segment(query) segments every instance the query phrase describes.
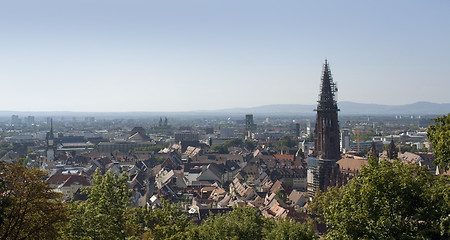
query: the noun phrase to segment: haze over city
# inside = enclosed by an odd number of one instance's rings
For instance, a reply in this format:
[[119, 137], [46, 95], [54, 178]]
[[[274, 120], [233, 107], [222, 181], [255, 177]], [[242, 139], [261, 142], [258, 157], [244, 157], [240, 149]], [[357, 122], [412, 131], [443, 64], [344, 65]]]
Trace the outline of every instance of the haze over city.
[[0, 5], [0, 78], [3, 84], [0, 110], [33, 111], [84, 111], [91, 112], [212, 110], [239, 107], [251, 107], [272, 104], [316, 104], [323, 62], [327, 57], [334, 79], [338, 84], [338, 101], [397, 105], [425, 101], [440, 103], [450, 103], [448, 72], [450, 49], [450, 34], [448, 30], [450, 2], [440, 1], [224, 1], [3, 1]]

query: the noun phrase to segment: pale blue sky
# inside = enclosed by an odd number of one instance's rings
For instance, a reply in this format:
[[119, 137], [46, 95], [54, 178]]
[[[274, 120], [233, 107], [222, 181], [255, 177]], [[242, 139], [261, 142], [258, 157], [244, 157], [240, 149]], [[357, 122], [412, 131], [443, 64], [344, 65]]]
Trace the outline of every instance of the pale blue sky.
[[156, 1], [78, 0], [28, 0], [0, 1], [0, 81], [2, 85], [0, 97], [0, 110], [39, 111], [187, 111], [259, 106], [269, 104], [315, 104], [318, 97], [323, 60], [328, 58], [333, 76], [339, 87], [338, 100], [382, 104], [405, 104], [420, 101], [450, 103], [450, 1], [415, 1], [411, 0], [397, 1], [290, 1], [202, 0]]

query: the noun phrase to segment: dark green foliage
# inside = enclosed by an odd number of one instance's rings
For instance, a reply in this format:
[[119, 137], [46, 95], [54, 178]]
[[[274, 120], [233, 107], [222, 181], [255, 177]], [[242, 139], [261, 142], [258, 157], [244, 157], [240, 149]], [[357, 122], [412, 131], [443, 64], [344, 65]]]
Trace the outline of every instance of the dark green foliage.
[[152, 210], [146, 209], [136, 209], [136, 224], [140, 226], [142, 233], [143, 231], [142, 238], [145, 239], [156, 239], [154, 240], [163, 239], [185, 239], [187, 236], [190, 229], [194, 227], [193, 222], [189, 220], [188, 216], [182, 212], [179, 208], [172, 204], [167, 201], [162, 200], [163, 208], [156, 208]]
[[265, 235], [264, 239], [271, 240], [309, 240], [315, 238], [315, 233], [313, 232], [310, 224], [303, 224], [288, 220], [289, 219], [283, 219], [274, 223], [272, 230]]
[[0, 235], [1, 239], [57, 239], [59, 236], [59, 228], [63, 225], [67, 218], [67, 211], [66, 207], [62, 202], [62, 194], [54, 191], [44, 179], [48, 176], [46, 173], [38, 169], [27, 169], [22, 165], [18, 163], [12, 164], [1, 162], [0, 164], [1, 200], [1, 207], [2, 221], [0, 224]]
[[282, 201], [285, 203], [287, 203], [289, 200], [287, 195], [283, 190], [283, 192], [278, 190], [278, 191], [275, 192], [276, 196]]
[[282, 150], [281, 151], [296, 147], [298, 143], [291, 138], [292, 137], [287, 136], [283, 136], [278, 140], [277, 145], [278, 150]]
[[378, 156], [373, 155], [369, 155], [368, 157], [368, 161], [369, 165], [378, 165], [379, 160]]
[[257, 145], [256, 142], [248, 139], [246, 141], [245, 139], [244, 146], [247, 150], [252, 151], [256, 148]]
[[210, 149], [210, 151], [214, 152], [218, 152], [220, 154], [227, 154], [229, 153], [228, 149], [229, 148], [224, 145], [213, 145]]
[[[360, 131], [359, 136], [359, 140], [362, 141], [369, 141], [373, 139], [373, 137], [377, 135], [375, 130], [368, 130], [364, 131]], [[357, 134], [353, 134], [350, 136], [350, 140], [352, 141], [356, 141], [357, 139]]]
[[433, 176], [427, 168], [411, 164], [403, 164], [396, 160], [392, 162], [383, 159], [377, 164], [373, 161], [367, 166], [363, 168], [361, 177], [352, 179], [347, 186], [339, 188], [332, 188], [326, 193], [319, 193], [309, 207], [309, 211], [320, 216], [329, 228], [326, 239], [444, 239], [450, 237], [449, 227], [450, 221], [450, 197], [449, 178]]
[[226, 140], [224, 144], [227, 148], [230, 147], [239, 147], [243, 145], [243, 140], [240, 138], [234, 138], [232, 139]]
[[434, 120], [435, 124], [430, 125], [427, 131], [427, 136], [432, 145], [436, 158], [433, 164], [438, 165], [441, 170], [445, 171], [449, 170], [450, 166], [450, 112], [448, 115], [444, 115], [435, 119]]
[[263, 231], [267, 225], [267, 219], [259, 214], [258, 210], [248, 207], [244, 208], [236, 208], [232, 211], [226, 214], [213, 217], [211, 217], [199, 227], [195, 232], [195, 234], [191, 234], [191, 239], [227, 239], [240, 240], [255, 239], [253, 240], [263, 239]]

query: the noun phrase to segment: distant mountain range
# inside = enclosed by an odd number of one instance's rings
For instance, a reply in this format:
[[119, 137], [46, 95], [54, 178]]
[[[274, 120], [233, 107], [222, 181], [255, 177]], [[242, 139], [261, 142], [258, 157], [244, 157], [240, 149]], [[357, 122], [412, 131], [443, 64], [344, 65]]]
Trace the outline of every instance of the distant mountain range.
[[[411, 104], [399, 105], [366, 104], [344, 101], [342, 102], [338, 102], [338, 107], [340, 110], [339, 114], [342, 115], [441, 115], [450, 113], [450, 103], [441, 104], [428, 102], [418, 102]], [[268, 114], [266, 113], [282, 115], [283, 114], [299, 114], [306, 115], [315, 114], [314, 110], [317, 105], [287, 104], [279, 104], [277, 105], [266, 105], [257, 107], [245, 108], [236, 108], [219, 110], [212, 112], [227, 113], [237, 113]]]
[[[240, 116], [246, 114], [281, 115], [298, 115], [311, 116], [315, 115], [314, 109], [318, 105], [286, 104], [278, 104], [276, 105], [266, 105], [257, 107], [241, 108], [234, 108], [218, 110], [204, 111], [168, 112], [81, 112], [59, 111], [47, 112], [7, 111], [0, 111], [0, 118], [10, 118], [12, 114], [17, 114], [21, 117], [30, 116], [44, 117], [65, 116], [76, 116], [81, 117], [88, 116], [92, 116], [100, 118], [113, 118], [111, 117], [128, 118], [157, 117], [164, 116], [177, 116], [185, 118], [194, 118], [200, 116], [213, 116], [217, 115], [236, 116]], [[340, 110], [339, 115], [403, 115], [441, 115], [450, 113], [450, 103], [441, 104], [428, 102], [418, 102], [411, 104], [397, 105], [366, 104], [342, 101], [337, 103]]]

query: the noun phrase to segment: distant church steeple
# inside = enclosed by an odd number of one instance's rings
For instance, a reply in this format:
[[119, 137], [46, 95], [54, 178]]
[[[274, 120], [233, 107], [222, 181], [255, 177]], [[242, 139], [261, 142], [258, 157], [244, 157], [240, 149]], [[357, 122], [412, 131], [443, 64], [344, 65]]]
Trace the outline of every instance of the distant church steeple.
[[314, 138], [315, 142], [315, 146], [314, 155], [320, 159], [337, 160], [341, 158], [340, 151], [339, 133], [338, 112], [339, 111], [335, 97], [335, 93], [337, 89], [336, 85], [333, 81], [329, 65], [326, 59], [323, 68], [321, 87], [317, 108], [317, 114]]
[[375, 143], [373, 140], [372, 143], [367, 155], [369, 159], [371, 156], [376, 158], [377, 160], [379, 156], [379, 154], [376, 148]]
[[51, 126], [49, 134], [48, 139], [54, 139], [53, 125], [53, 121], [51, 118]]
[[394, 159], [398, 158], [398, 153], [396, 148], [395, 145], [393, 138], [392, 138], [387, 150], [387, 153], [388, 159]]
[[51, 162], [55, 160], [56, 150], [56, 146], [54, 134], [53, 129], [53, 121], [51, 118], [51, 123], [50, 132], [47, 133], [46, 140], [46, 158], [43, 163], [42, 165], [42, 169], [46, 169], [48, 162]]

